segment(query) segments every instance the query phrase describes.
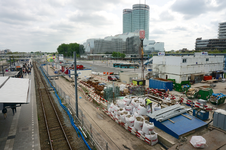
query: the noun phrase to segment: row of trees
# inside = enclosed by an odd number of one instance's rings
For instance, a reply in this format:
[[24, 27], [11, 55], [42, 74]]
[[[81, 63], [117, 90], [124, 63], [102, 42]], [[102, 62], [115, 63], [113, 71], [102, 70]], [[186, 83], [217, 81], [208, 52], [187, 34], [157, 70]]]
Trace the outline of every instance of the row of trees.
[[77, 43], [72, 43], [68, 44], [62, 43], [64, 44], [59, 45], [57, 49], [58, 54], [62, 54], [67, 57], [69, 56], [73, 56], [73, 53], [75, 50], [78, 58], [81, 54], [84, 54], [85, 50], [84, 51], [84, 46]]
[[125, 58], [126, 55], [124, 53], [116, 52], [112, 52], [112, 57], [121, 58]]

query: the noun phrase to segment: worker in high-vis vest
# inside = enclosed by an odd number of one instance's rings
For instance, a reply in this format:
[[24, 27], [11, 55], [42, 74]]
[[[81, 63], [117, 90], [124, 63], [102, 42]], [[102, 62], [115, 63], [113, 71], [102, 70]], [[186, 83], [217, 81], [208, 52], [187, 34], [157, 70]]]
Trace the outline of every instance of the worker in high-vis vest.
[[152, 112], [152, 101], [148, 98], [147, 97], [146, 102], [147, 110], [151, 109], [151, 114]]

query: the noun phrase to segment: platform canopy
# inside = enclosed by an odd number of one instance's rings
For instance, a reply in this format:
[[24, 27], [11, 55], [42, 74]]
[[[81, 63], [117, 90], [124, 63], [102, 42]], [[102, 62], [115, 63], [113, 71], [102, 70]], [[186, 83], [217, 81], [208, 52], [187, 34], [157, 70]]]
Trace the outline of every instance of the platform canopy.
[[30, 101], [31, 84], [31, 80], [26, 78], [27, 79], [22, 78], [18, 78], [4, 77], [0, 77], [0, 103], [13, 103], [20, 104], [29, 103]]

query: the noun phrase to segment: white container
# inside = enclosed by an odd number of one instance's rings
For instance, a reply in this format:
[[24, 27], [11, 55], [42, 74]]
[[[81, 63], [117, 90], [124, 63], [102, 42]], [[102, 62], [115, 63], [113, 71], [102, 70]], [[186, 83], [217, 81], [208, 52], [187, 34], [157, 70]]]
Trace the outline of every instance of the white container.
[[123, 100], [118, 100], [117, 103], [118, 107], [123, 108], [125, 108], [126, 104]]
[[123, 100], [126, 104], [127, 105], [129, 105], [131, 101], [131, 99], [129, 98], [124, 97]]
[[139, 115], [147, 115], [147, 110], [145, 106], [146, 105], [141, 105], [143, 104], [139, 105], [137, 110]]
[[125, 109], [123, 108], [121, 108], [119, 109], [118, 110], [117, 114], [118, 116], [125, 111]]
[[125, 110], [131, 113], [132, 115], [133, 111], [133, 107], [131, 105], [127, 105], [126, 107], [125, 105]]
[[147, 141], [149, 142], [150, 142], [150, 143], [152, 146], [156, 144], [157, 142], [158, 144], [158, 138], [157, 133], [154, 132], [149, 135], [146, 135], [145, 133], [145, 137], [151, 141]]
[[134, 126], [134, 123], [135, 119], [132, 115], [128, 115], [125, 117], [126, 123], [128, 126]]
[[124, 111], [126, 112], [121, 113], [120, 117], [120, 121], [124, 123], [126, 123], [125, 116], [129, 115], [129, 112], [128, 112]]
[[135, 120], [134, 124], [134, 128], [138, 131], [142, 130], [143, 124], [144, 119], [141, 117], [136, 117]]
[[150, 122], [146, 120], [146, 122], [145, 120], [143, 126], [142, 131], [147, 135], [149, 135], [151, 132], [152, 131], [154, 130], [154, 123]]

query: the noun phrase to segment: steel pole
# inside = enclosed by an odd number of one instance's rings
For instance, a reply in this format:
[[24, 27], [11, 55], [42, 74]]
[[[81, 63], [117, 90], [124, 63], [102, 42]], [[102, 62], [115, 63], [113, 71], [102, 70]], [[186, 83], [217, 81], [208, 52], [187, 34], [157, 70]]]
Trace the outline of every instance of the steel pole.
[[78, 114], [78, 102], [77, 89], [77, 69], [76, 65], [77, 67], [76, 62], [76, 53], [74, 50], [74, 64], [75, 78], [75, 103], [76, 113], [77, 119], [79, 117]]

